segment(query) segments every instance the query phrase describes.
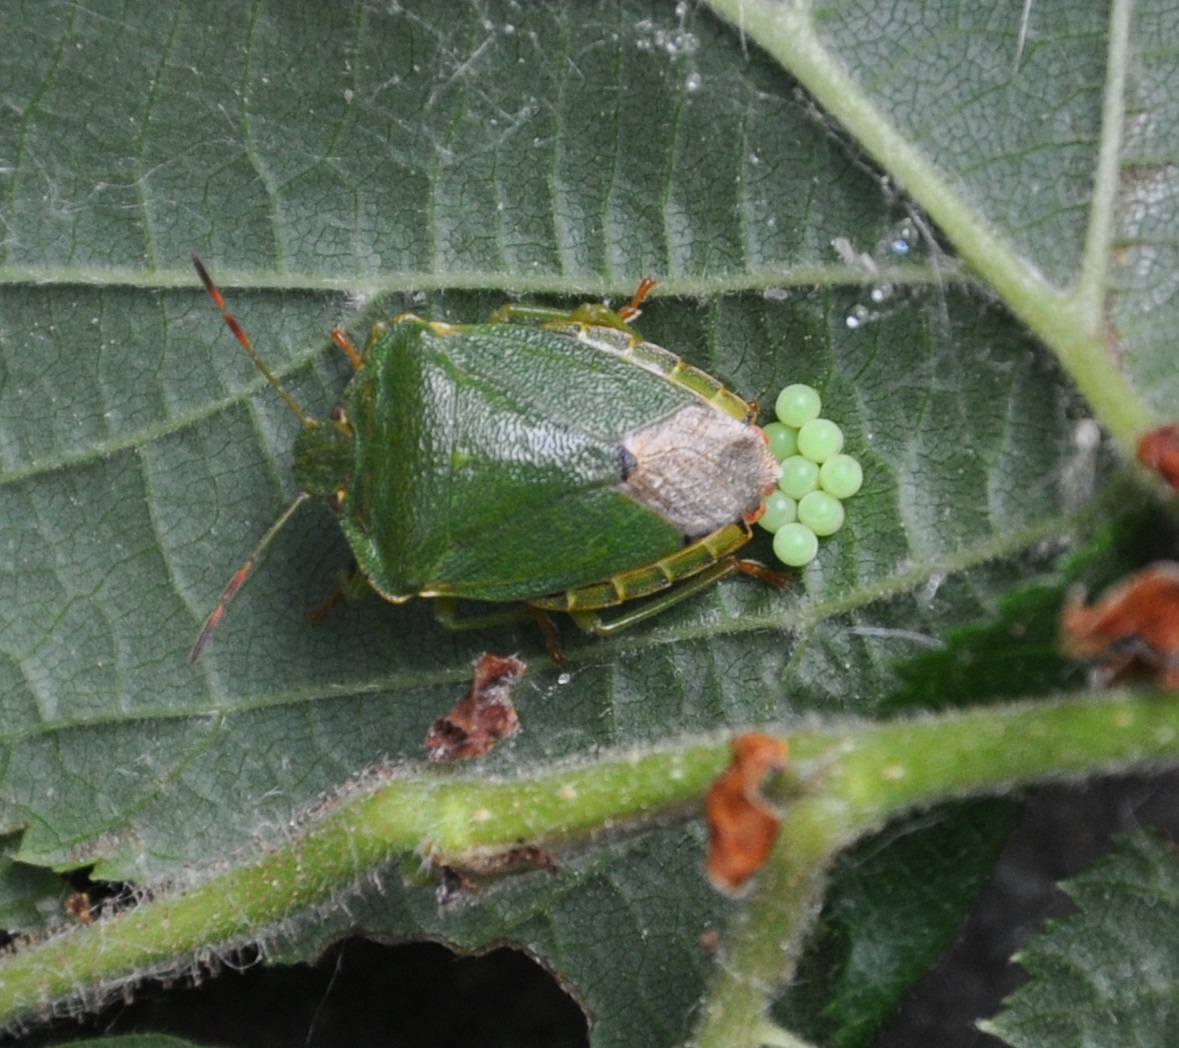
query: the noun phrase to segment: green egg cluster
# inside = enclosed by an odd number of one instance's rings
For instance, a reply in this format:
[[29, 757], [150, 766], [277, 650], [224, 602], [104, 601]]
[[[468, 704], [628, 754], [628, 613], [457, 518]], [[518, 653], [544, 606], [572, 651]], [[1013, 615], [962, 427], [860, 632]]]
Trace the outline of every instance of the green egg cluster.
[[776, 400], [775, 409], [778, 420], [763, 427], [772, 452], [781, 465], [782, 473], [777, 489], [766, 498], [766, 510], [757, 523], [774, 534], [773, 549], [778, 559], [787, 566], [802, 567], [816, 557], [819, 538], [836, 533], [845, 521], [843, 501], [856, 493], [863, 483], [862, 467], [855, 458], [842, 452], [844, 440], [841, 428], [833, 421], [820, 417], [821, 400], [818, 392], [809, 385], [794, 384], [783, 389]]

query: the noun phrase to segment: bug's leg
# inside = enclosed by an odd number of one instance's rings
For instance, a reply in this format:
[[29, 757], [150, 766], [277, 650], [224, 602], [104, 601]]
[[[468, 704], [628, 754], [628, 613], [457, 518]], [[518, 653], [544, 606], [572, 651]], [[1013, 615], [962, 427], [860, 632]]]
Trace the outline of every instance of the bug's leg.
[[736, 573], [752, 575], [776, 587], [783, 587], [789, 584], [789, 578], [767, 568], [759, 562], [728, 556], [707, 568], [679, 582], [672, 588], [605, 620], [599, 610], [572, 610], [568, 612], [581, 629], [596, 635], [609, 635], [635, 625], [659, 614], [713, 584]]
[[355, 369], [360, 369], [364, 357], [341, 327], [335, 327], [331, 333], [333, 343], [346, 354]]
[[446, 628], [457, 632], [502, 625], [513, 622], [528, 621], [535, 623], [541, 633], [549, 656], [557, 666], [565, 666], [567, 662], [556, 627], [549, 615], [542, 609], [527, 605], [510, 606], [484, 615], [462, 616], [457, 615], [457, 600], [452, 597], [436, 597], [433, 602], [435, 617]]
[[541, 633], [548, 654], [552, 662], [559, 668], [567, 665], [568, 661], [561, 644], [558, 630], [551, 617], [541, 609], [526, 606], [525, 611], [526, 615], [534, 621]]
[[736, 570], [743, 574], [755, 577], [777, 588], [786, 588], [791, 582], [787, 575], [773, 570], [758, 561], [747, 559], [739, 559], [736, 565]]
[[582, 323], [592, 326], [606, 327], [620, 330], [633, 335], [638, 335], [629, 324], [641, 314], [641, 304], [647, 297], [657, 283], [652, 277], [644, 277], [630, 302], [616, 311], [601, 303], [585, 303], [574, 310], [569, 319], [576, 323]]
[[305, 620], [314, 625], [318, 625], [340, 601], [343, 595], [339, 584], [334, 584], [327, 597], [318, 604], [305, 612]]
[[630, 303], [617, 311], [617, 316], [623, 323], [627, 323], [641, 315], [641, 304], [657, 284], [656, 280], [649, 276], [642, 279]]
[[488, 317], [488, 323], [510, 323], [537, 326], [553, 323], [569, 323], [572, 319], [572, 314], [569, 310], [557, 308], [513, 303], [506, 303]]
[[571, 323], [580, 323], [592, 326], [612, 328], [635, 334], [628, 323], [640, 315], [640, 305], [656, 285], [656, 281], [649, 276], [642, 280], [630, 303], [616, 311], [601, 303], [585, 303], [570, 311], [556, 308], [509, 303], [504, 305], [489, 317], [490, 323], [514, 323], [541, 326], [550, 324], [559, 325]]
[[341, 569], [337, 574], [332, 588], [327, 597], [319, 604], [305, 613], [307, 621], [316, 624], [322, 621], [335, 605], [342, 600], [349, 604], [358, 604], [370, 593], [372, 588], [366, 576], [355, 565], [349, 569]]
[[599, 610], [571, 610], [570, 614], [579, 627], [587, 632], [597, 635], [608, 635], [628, 628], [659, 614], [705, 588], [737, 572], [739, 563], [733, 556], [721, 560], [670, 589], [608, 619], [603, 618]]

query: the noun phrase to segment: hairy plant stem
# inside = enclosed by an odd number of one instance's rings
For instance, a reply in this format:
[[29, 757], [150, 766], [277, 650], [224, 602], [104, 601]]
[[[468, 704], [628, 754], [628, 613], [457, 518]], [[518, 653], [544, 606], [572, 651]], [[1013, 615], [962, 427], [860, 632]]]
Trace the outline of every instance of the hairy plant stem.
[[769, 863], [731, 934], [694, 1043], [700, 1048], [742, 1048], [765, 1043], [766, 1012], [777, 991], [792, 975], [806, 935], [819, 904], [826, 871], [840, 850], [904, 812], [956, 797], [1002, 793], [1017, 785], [1059, 778], [1145, 767], [1179, 761], [1179, 706], [1174, 697], [1111, 694], [1099, 697], [1080, 696], [1057, 701], [984, 708], [913, 721], [900, 721], [832, 732], [801, 733], [790, 737], [792, 771], [808, 784], [808, 794], [788, 810]]
[[[224, 944], [247, 943], [278, 922], [339, 892], [396, 855], [417, 852], [449, 865], [512, 849], [522, 841], [553, 847], [609, 828], [612, 834], [641, 831], [654, 819], [693, 809], [728, 758], [728, 739], [688, 740], [654, 751], [614, 754], [575, 766], [549, 767], [515, 779], [491, 781], [408, 766], [327, 803], [289, 837], [186, 888], [160, 888], [156, 898], [136, 908], [29, 946], [0, 961], [0, 1022], [7, 1022], [85, 992], [91, 994], [178, 964]], [[788, 809], [775, 850], [724, 950], [720, 974], [704, 1013], [701, 1045], [757, 1044], [765, 1029], [765, 1008], [790, 975], [819, 902], [825, 871], [839, 850], [904, 811], [956, 797], [1003, 792], [1015, 784], [1179, 761], [1179, 704], [1166, 697], [1114, 693], [949, 713], [917, 720], [840, 726], [789, 733], [792, 791], [802, 784], [806, 795]]]

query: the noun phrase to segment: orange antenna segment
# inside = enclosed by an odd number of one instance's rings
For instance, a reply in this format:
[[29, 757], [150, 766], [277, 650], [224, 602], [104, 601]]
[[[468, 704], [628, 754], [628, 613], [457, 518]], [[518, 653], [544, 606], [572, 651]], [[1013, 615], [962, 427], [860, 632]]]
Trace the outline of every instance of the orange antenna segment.
[[285, 526], [302, 503], [311, 497], [307, 492], [301, 492], [265, 534], [243, 564], [234, 574], [224, 588], [216, 606], [207, 618], [189, 657], [189, 663], [194, 664], [198, 662], [230, 603], [236, 596], [257, 566], [263, 554], [280, 530]]
[[249, 338], [236, 319], [228, 310], [222, 294], [212, 280], [200, 258], [194, 253], [191, 258], [198, 275], [206, 291], [220, 312], [225, 322], [257, 368], [280, 395], [288, 406], [304, 425], [311, 426], [316, 424], [315, 420], [308, 416], [259, 357]]

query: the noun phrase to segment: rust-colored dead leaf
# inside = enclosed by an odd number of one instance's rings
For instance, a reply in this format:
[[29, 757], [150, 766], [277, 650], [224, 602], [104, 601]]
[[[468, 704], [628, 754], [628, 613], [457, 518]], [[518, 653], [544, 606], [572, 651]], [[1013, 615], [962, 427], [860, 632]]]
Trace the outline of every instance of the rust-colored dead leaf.
[[89, 925], [93, 923], [95, 915], [90, 896], [85, 892], [76, 892], [66, 896], [64, 900], [64, 909], [68, 916], [84, 925]]
[[1137, 448], [1138, 458], [1142, 465], [1151, 470], [1160, 474], [1173, 489], [1179, 490], [1179, 425], [1169, 424], [1145, 433], [1140, 437]]
[[428, 732], [425, 742], [428, 759], [435, 761], [455, 761], [469, 759], [486, 753], [502, 740], [518, 730], [519, 722], [511, 694], [527, 670], [526, 664], [516, 658], [484, 654], [476, 661], [472, 688], [458, 703], [451, 712], [435, 721]]
[[542, 845], [521, 843], [502, 850], [478, 850], [466, 853], [435, 864], [439, 872], [439, 883], [435, 894], [440, 906], [454, 907], [473, 897], [486, 881], [509, 874], [537, 870], [544, 870], [554, 875], [560, 872], [560, 866], [553, 854]]
[[1093, 606], [1087, 606], [1080, 598], [1069, 600], [1061, 614], [1062, 649], [1070, 656], [1095, 660], [1101, 664], [1099, 674], [1102, 684], [1132, 677], [1152, 677], [1168, 688], [1179, 688], [1179, 563], [1159, 562], [1141, 570], [1107, 591]]
[[733, 757], [729, 766], [710, 787], [705, 803], [706, 817], [710, 837], [706, 869], [710, 882], [721, 891], [736, 892], [764, 863], [776, 839], [780, 818], [760, 791], [768, 773], [783, 768], [788, 754], [785, 741], [765, 735], [753, 733], [736, 737], [731, 744]]

